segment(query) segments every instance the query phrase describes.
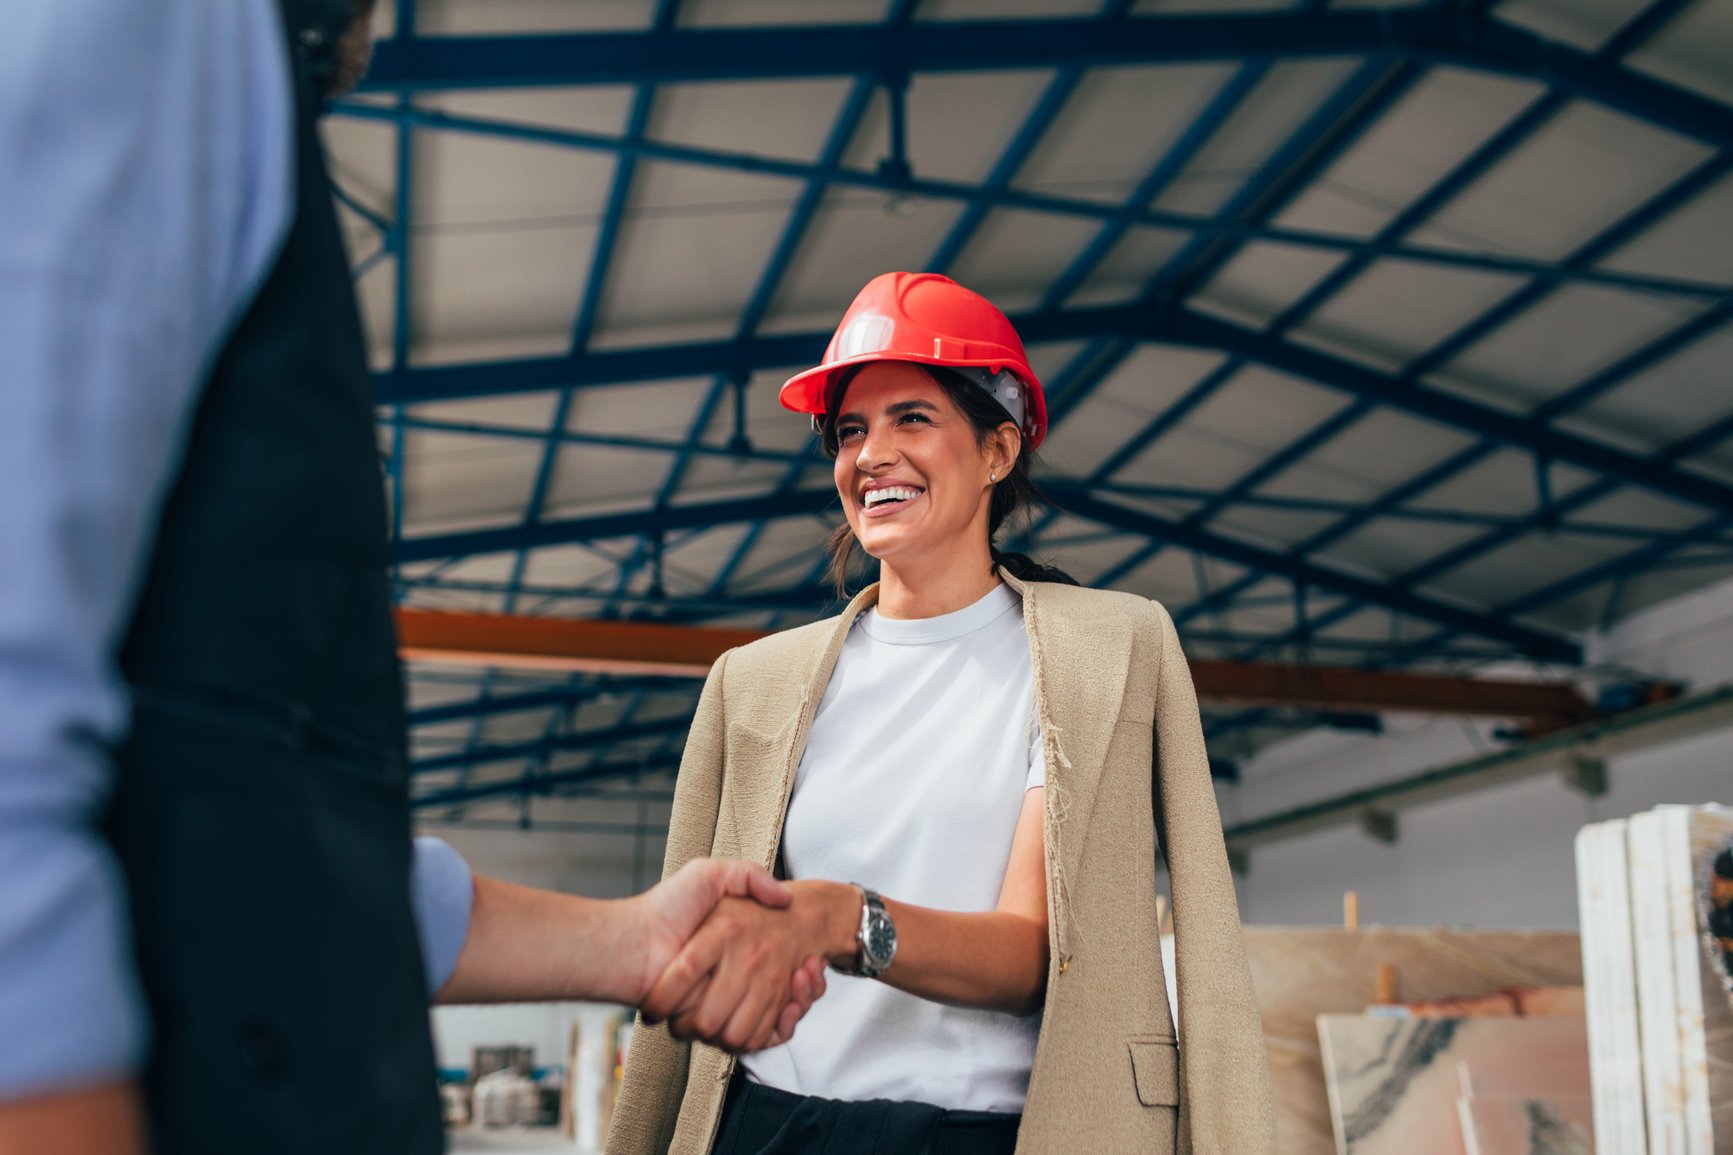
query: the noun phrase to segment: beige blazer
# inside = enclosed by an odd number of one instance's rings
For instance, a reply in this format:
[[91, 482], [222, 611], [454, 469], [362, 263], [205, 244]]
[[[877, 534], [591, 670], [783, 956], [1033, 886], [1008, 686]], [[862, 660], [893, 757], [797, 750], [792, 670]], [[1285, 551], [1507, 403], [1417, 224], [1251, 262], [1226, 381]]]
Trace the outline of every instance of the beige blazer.
[[[1004, 577], [1023, 597], [1047, 767], [1045, 835], [1051, 959], [1042, 1022], [1017, 1152], [1260, 1154], [1276, 1150], [1267, 1062], [1193, 687], [1171, 619], [1159, 604], [1126, 594]], [[673, 803], [664, 871], [706, 854], [774, 864], [790, 792], [812, 719], [854, 618], [876, 601], [877, 586], [864, 590], [840, 617], [780, 633], [726, 653], [710, 672], [684, 752]], [[734, 1059], [709, 1046], [676, 1042], [665, 1029], [638, 1026], [609, 1134], [606, 1155], [706, 1155], [713, 1144]], [[1155, 903], [1157, 833], [1171, 873], [1179, 1014], [1187, 1041], [1179, 1046], [1165, 993]]]

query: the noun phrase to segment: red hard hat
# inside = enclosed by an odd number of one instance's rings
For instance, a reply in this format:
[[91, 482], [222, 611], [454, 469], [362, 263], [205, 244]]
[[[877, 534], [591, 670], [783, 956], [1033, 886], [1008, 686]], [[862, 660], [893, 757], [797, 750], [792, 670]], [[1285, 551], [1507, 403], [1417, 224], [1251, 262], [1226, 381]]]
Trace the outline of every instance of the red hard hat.
[[848, 367], [878, 361], [898, 361], [954, 367], [1012, 371], [1027, 387], [1028, 405], [1023, 432], [1031, 450], [1041, 443], [1048, 425], [1043, 389], [1029, 365], [1022, 342], [1007, 317], [989, 301], [941, 274], [893, 272], [877, 276], [862, 289], [846, 312], [826, 350], [822, 364], [791, 377], [780, 390], [781, 405], [796, 412], [823, 415], [828, 391], [838, 372]]

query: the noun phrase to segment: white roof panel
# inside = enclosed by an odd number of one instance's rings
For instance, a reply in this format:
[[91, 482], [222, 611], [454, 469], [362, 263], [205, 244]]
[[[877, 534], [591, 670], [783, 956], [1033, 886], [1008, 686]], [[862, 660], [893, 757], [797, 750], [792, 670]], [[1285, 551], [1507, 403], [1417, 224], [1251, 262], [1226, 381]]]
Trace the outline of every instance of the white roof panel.
[[1280, 225], [1371, 237], [1404, 209], [1430, 189], [1465, 157], [1491, 137], [1536, 96], [1540, 89], [1530, 82], [1445, 67], [1430, 70], [1412, 85], [1350, 148], [1275, 218]]
[[1505, 407], [1525, 411], [1583, 382], [1611, 362], [1636, 351], [1686, 321], [1703, 306], [1594, 286], [1563, 286], [1462, 353], [1430, 378], [1436, 385]]
[[1000, 209], [990, 214], [949, 273], [957, 280], [990, 299], [1007, 312], [1030, 311], [1041, 304], [1049, 288], [1099, 232], [1100, 222], [1072, 217], [1066, 218], [1049, 214]]
[[1267, 242], [1252, 242], [1239, 247], [1189, 303], [1198, 309], [1259, 330], [1282, 311], [1304, 297], [1347, 259], [1343, 253], [1323, 249]]
[[[916, 177], [974, 183], [983, 183], [1051, 79], [1048, 71], [986, 72], [916, 74], [907, 90], [908, 160]], [[848, 166], [872, 170], [889, 152], [889, 117], [883, 89], [876, 92], [845, 157]]]
[[1629, 65], [1666, 81], [1694, 90], [1723, 103], [1733, 103], [1733, 72], [1727, 65], [1733, 58], [1733, 5], [1724, 0], [1697, 0], [1649, 41], [1626, 57]]
[[1492, 8], [1492, 14], [1497, 18], [1589, 53], [1597, 52], [1606, 41], [1649, 5], [1647, 0], [1505, 0]]
[[1354, 70], [1355, 61], [1323, 59], [1278, 62], [1186, 168], [1180, 179], [1156, 202], [1159, 207], [1175, 211], [1214, 214], [1264, 161], [1281, 146]]
[[1292, 339], [1386, 372], [1399, 372], [1428, 350], [1466, 326], [1513, 293], [1524, 282], [1510, 276], [1469, 269], [1387, 259], [1373, 262], [1291, 332]]
[[1232, 65], [1202, 64], [1179, 66], [1101, 68], [1087, 73], [1017, 175], [1018, 187], [1118, 204], [1127, 199], [1142, 179], [1163, 158], [1233, 72]]
[[1695, 166], [1708, 155], [1702, 146], [1604, 108], [1579, 101], [1567, 104], [1414, 234], [1415, 239], [1435, 244], [1550, 260], [1562, 258]]
[[1369, 503], [1472, 443], [1473, 439], [1452, 429], [1387, 409], [1374, 409], [1259, 488], [1261, 492], [1275, 496], [1304, 497]]

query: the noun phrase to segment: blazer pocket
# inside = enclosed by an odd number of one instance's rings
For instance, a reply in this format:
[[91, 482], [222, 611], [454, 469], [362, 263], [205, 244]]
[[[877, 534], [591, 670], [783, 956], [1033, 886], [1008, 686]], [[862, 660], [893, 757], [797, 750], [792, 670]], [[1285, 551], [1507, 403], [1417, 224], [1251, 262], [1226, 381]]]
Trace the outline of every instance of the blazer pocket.
[[1179, 1058], [1176, 1040], [1168, 1038], [1133, 1038], [1128, 1044], [1135, 1088], [1140, 1104], [1149, 1107], [1179, 1107]]
[[730, 721], [727, 727], [723, 777], [714, 854], [754, 861], [765, 861], [780, 832], [775, 829], [776, 816], [780, 813], [785, 770], [789, 759], [790, 735], [770, 735], [740, 721]]

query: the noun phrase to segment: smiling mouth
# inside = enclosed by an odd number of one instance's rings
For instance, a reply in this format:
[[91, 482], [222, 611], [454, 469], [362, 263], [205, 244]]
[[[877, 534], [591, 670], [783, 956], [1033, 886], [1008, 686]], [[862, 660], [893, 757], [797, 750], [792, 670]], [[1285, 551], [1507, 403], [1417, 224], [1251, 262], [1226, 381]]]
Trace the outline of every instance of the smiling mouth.
[[863, 506], [868, 512], [902, 505], [920, 496], [925, 491], [919, 487], [899, 486], [888, 486], [867, 492], [862, 499]]

